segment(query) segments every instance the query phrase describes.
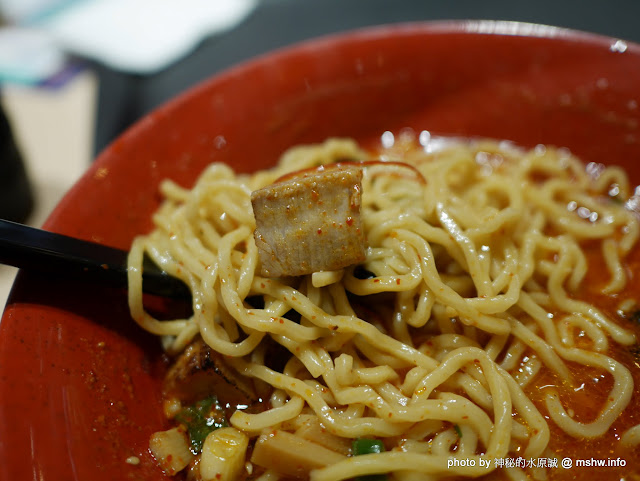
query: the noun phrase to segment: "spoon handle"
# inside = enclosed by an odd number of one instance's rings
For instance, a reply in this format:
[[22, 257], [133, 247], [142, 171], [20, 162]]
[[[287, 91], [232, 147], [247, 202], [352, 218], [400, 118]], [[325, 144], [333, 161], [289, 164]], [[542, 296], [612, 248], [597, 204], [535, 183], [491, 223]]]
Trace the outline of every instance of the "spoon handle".
[[[38, 271], [58, 277], [67, 276], [89, 280], [113, 287], [127, 288], [127, 251], [51, 232], [0, 219], [0, 263], [24, 269]], [[147, 293], [165, 297], [188, 299], [192, 296], [187, 286], [180, 280], [166, 273], [145, 256], [143, 267], [143, 290]]]

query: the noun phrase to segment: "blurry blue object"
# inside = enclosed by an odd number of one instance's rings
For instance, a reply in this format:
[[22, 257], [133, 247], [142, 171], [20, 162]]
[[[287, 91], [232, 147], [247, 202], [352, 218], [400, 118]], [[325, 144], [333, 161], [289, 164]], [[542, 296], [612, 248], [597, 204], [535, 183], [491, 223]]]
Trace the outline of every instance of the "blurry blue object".
[[65, 69], [67, 56], [55, 38], [40, 26], [42, 22], [61, 13], [65, 9], [89, 0], [0, 0], [0, 14], [5, 24], [0, 30], [0, 84], [8, 84], [38, 85], [45, 83]]
[[14, 25], [26, 25], [34, 23], [67, 7], [72, 4], [86, 0], [0, 0], [0, 12], [5, 21]]
[[52, 37], [44, 31], [30, 27], [9, 26], [0, 29], [0, 84], [13, 83], [31, 85], [39, 84], [62, 70], [65, 64], [65, 54], [60, 50]]

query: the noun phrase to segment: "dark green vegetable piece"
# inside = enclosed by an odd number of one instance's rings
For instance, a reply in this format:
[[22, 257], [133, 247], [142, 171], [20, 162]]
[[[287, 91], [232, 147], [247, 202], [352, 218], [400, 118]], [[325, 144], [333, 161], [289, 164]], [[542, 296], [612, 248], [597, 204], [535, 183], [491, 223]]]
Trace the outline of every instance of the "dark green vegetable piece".
[[354, 277], [361, 280], [371, 279], [377, 277], [376, 274], [368, 270], [361, 265], [357, 265], [359, 266], [356, 266], [353, 272]]
[[219, 404], [216, 397], [210, 397], [199, 401], [193, 405], [182, 409], [175, 418], [178, 423], [185, 425], [191, 444], [190, 449], [192, 453], [197, 455], [201, 452], [204, 441], [209, 433], [219, 428], [227, 426], [225, 415], [223, 410]]
[[[354, 456], [368, 454], [385, 452], [384, 444], [380, 440], [367, 438], [356, 438], [352, 444], [352, 453]], [[387, 474], [373, 474], [371, 475], [361, 476], [355, 479], [357, 481], [387, 481], [388, 479]]]
[[459, 438], [463, 437], [462, 436], [462, 432], [458, 424], [454, 424], [454, 429], [456, 432]]

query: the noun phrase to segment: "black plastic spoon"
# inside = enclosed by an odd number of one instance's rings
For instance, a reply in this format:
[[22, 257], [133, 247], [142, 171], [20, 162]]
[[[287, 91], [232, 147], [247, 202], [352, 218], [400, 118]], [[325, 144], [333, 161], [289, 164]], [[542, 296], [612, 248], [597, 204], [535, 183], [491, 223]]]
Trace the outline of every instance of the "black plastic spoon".
[[[112, 287], [127, 288], [127, 251], [42, 230], [0, 219], [0, 263], [24, 269], [33, 270], [59, 277], [66, 276], [89, 280]], [[143, 267], [143, 290], [147, 293], [165, 297], [189, 299], [191, 294], [187, 286], [180, 280], [168, 274], [145, 256]]]

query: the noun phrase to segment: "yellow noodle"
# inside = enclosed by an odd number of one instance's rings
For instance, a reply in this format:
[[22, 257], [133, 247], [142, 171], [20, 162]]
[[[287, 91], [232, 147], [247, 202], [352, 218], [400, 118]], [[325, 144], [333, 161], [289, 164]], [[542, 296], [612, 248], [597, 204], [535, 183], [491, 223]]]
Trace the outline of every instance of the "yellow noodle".
[[621, 439], [621, 443], [625, 445], [632, 446], [640, 446], [640, 423], [630, 428], [622, 434]]

